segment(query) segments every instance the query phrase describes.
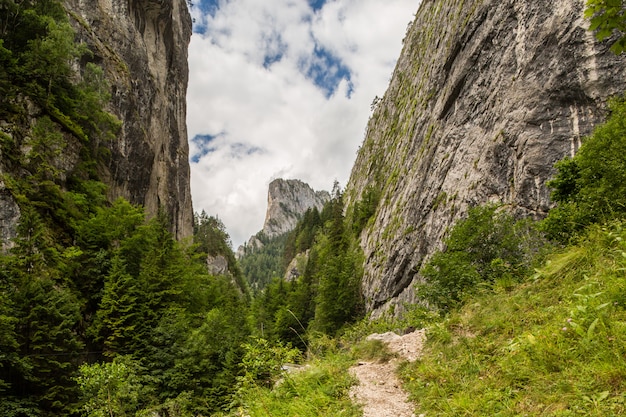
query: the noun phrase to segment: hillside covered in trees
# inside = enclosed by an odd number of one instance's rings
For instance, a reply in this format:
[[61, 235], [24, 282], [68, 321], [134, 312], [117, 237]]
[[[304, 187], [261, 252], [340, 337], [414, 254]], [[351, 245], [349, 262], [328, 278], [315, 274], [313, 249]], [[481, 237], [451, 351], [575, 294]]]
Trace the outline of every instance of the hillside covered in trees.
[[[305, 325], [318, 314], [317, 327], [331, 333], [362, 315], [358, 298], [358, 258], [344, 258], [344, 248], [355, 245], [354, 236], [343, 229], [342, 201], [339, 191], [324, 215], [328, 230], [336, 230], [319, 247], [322, 259], [337, 258], [324, 265], [327, 279], [320, 284], [321, 293], [332, 294], [348, 282], [346, 298], [354, 301], [336, 311], [332, 299], [315, 308], [316, 293], [311, 286], [267, 291], [266, 302], [251, 299], [230, 247], [230, 241], [220, 221], [203, 213], [196, 215], [193, 240], [177, 242], [171, 234], [166, 213], [148, 218], [143, 208], [123, 200], [107, 201], [107, 187], [100, 179], [97, 167], [111, 157], [104, 145], [115, 137], [122, 122], [105, 109], [109, 99], [109, 85], [100, 66], [88, 62], [80, 74], [74, 74], [76, 60], [90, 61], [92, 54], [84, 44], [78, 43], [61, 1], [40, 0], [20, 3], [9, 1], [0, 10], [2, 20], [0, 88], [2, 92], [1, 118], [12, 123], [1, 134], [3, 191], [16, 202], [20, 220], [14, 237], [4, 242], [0, 260], [0, 414], [7, 416], [126, 415], [142, 412], [175, 415], [206, 415], [233, 407], [246, 372], [241, 362], [247, 343], [262, 335], [277, 343], [287, 343], [297, 335], [291, 329], [294, 317]], [[227, 258], [232, 268], [223, 276], [208, 275], [205, 257], [219, 253]], [[314, 231], [308, 230], [308, 236], [298, 241], [298, 248], [313, 246]], [[277, 291], [291, 294], [279, 302], [270, 295]], [[336, 271], [345, 277], [339, 283], [330, 278]], [[297, 293], [309, 304], [294, 302]], [[317, 213], [315, 231], [323, 225]], [[251, 379], [257, 382], [265, 377], [260, 373]], [[308, 311], [295, 311], [298, 305]]]

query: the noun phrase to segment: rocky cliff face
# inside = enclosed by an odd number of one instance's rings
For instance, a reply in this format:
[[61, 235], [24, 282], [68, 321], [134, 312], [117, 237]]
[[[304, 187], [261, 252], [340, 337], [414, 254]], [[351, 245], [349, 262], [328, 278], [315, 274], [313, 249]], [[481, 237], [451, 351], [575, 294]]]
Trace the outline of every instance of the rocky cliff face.
[[315, 191], [307, 184], [299, 180], [292, 180], [276, 179], [269, 184], [268, 197], [268, 203], [265, 221], [262, 232], [268, 237], [272, 238], [293, 230], [301, 216], [305, 213], [307, 209], [314, 207], [321, 211], [325, 203], [330, 200], [330, 196], [328, 192], [324, 191]]
[[[104, 68], [111, 87], [112, 98], [107, 110], [115, 114], [122, 122], [122, 129], [114, 140], [105, 144], [112, 152], [107, 162], [99, 167], [101, 177], [108, 186], [109, 200], [124, 197], [133, 203], [143, 205], [149, 215], [155, 215], [161, 207], [170, 217], [171, 230], [178, 239], [192, 234], [193, 213], [190, 192], [187, 134], [186, 129], [187, 48], [191, 34], [191, 20], [185, 0], [65, 0], [63, 4], [77, 33], [78, 41], [86, 43], [94, 55], [88, 59]], [[15, 142], [22, 152], [28, 153], [30, 131], [42, 113], [37, 104], [27, 98], [19, 99], [18, 107], [24, 109], [15, 115], [5, 114], [0, 120], [0, 133]], [[20, 210], [4, 181], [0, 180], [0, 250], [10, 249], [20, 215]], [[66, 131], [63, 136], [67, 146], [53, 151], [58, 152], [53, 163], [62, 184], [81, 161], [82, 142]], [[0, 155], [0, 174], [23, 175], [7, 155]], [[87, 62], [76, 62], [76, 82], [80, 76], [79, 67]]]
[[501, 203], [520, 216], [542, 217], [551, 206], [546, 182], [553, 174], [554, 162], [577, 151], [581, 140], [605, 115], [606, 101], [609, 96], [623, 92], [626, 86], [626, 58], [613, 56], [607, 44], [596, 42], [583, 16], [584, 0], [484, 0], [456, 1], [424, 0], [404, 40], [404, 48], [384, 98], [378, 102], [369, 123], [365, 141], [359, 152], [346, 192], [347, 205], [358, 201], [368, 189], [379, 190], [382, 196], [371, 225], [361, 235], [366, 261], [363, 288], [368, 310], [379, 313], [391, 305], [401, 306], [404, 301], [415, 301], [414, 284], [421, 279], [418, 272], [424, 259], [442, 246], [441, 241], [447, 229], [472, 206], [488, 202]]
[[[298, 221], [307, 210], [314, 207], [321, 211], [326, 202], [330, 201], [330, 194], [326, 191], [315, 191], [307, 184], [299, 180], [274, 179], [269, 185], [268, 192], [268, 204], [263, 228], [261, 232], [264, 238], [274, 238], [294, 229]], [[253, 236], [243, 245], [238, 248], [236, 255], [240, 259], [246, 254], [262, 248], [265, 243], [257, 235]]]
[[[12, 240], [17, 236], [17, 226], [20, 216], [20, 211], [18, 206], [11, 194], [5, 187], [4, 181], [0, 180], [0, 252], [8, 250], [14, 246]], [[0, 166], [0, 174], [3, 174], [1, 165]]]
[[110, 109], [123, 123], [122, 130], [114, 142], [110, 144], [111, 156], [108, 166], [102, 168], [104, 180], [109, 187], [109, 198], [114, 199], [121, 196], [133, 203], [143, 205], [150, 216], [156, 214], [161, 206], [169, 215], [173, 232], [178, 239], [192, 234], [193, 213], [190, 190], [187, 134], [186, 127], [186, 93], [188, 76], [187, 49], [191, 34], [192, 24], [185, 0], [66, 0], [65, 4], [80, 36], [95, 53], [94, 60], [104, 67], [112, 86], [112, 98]]

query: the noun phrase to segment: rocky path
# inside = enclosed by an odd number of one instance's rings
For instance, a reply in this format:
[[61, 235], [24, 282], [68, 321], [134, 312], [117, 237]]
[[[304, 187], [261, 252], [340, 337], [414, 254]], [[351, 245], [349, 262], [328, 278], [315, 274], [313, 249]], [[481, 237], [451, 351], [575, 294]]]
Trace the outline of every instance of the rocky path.
[[413, 404], [409, 402], [407, 393], [402, 389], [399, 379], [395, 376], [395, 371], [399, 363], [404, 360], [413, 361], [420, 355], [425, 337], [423, 329], [401, 336], [394, 333], [377, 334], [369, 336], [368, 339], [380, 339], [388, 345], [390, 351], [397, 354], [398, 358], [386, 363], [370, 362], [360, 362], [351, 368], [351, 372], [359, 380], [359, 384], [352, 389], [351, 396], [357, 402], [363, 405], [363, 417], [415, 417]]

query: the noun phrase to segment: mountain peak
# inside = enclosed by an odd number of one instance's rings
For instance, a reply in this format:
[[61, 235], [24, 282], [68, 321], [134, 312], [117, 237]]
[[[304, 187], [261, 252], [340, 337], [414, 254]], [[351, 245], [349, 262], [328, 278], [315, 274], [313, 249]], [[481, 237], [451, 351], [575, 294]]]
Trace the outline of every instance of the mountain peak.
[[268, 195], [268, 205], [264, 225], [262, 231], [267, 237], [275, 237], [293, 230], [301, 216], [310, 208], [314, 207], [321, 210], [326, 202], [330, 200], [330, 194], [326, 191], [314, 191], [308, 184], [296, 179], [275, 179], [269, 184]]

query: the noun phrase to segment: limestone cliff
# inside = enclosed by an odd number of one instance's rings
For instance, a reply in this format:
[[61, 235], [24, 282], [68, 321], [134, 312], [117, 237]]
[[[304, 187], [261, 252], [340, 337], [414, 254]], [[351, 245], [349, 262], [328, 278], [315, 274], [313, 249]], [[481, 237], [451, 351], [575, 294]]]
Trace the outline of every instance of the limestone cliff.
[[123, 123], [121, 133], [110, 145], [111, 155], [108, 165], [102, 169], [103, 178], [109, 187], [109, 195], [111, 199], [121, 196], [136, 204], [142, 204], [150, 216], [156, 214], [161, 206], [170, 217], [172, 231], [178, 239], [192, 234], [193, 213], [190, 189], [186, 116], [186, 93], [188, 77], [187, 49], [191, 34], [192, 24], [185, 0], [66, 0], [65, 4], [81, 39], [87, 43], [95, 55], [94, 60], [105, 68], [113, 92], [110, 109]]
[[346, 191], [346, 202], [351, 205], [371, 189], [380, 192], [381, 198], [373, 218], [360, 237], [366, 258], [363, 290], [369, 311], [380, 313], [391, 305], [401, 306], [404, 301], [415, 301], [414, 284], [421, 279], [418, 272], [424, 259], [441, 247], [442, 237], [450, 226], [467, 212], [468, 207], [487, 202], [500, 202], [520, 216], [542, 217], [551, 206], [546, 182], [553, 174], [554, 162], [577, 151], [582, 137], [604, 118], [607, 97], [624, 91], [626, 84], [626, 58], [613, 56], [606, 43], [597, 43], [583, 16], [584, 0], [423, 0], [404, 40], [404, 47], [386, 93], [373, 112]]
[[[88, 60], [103, 68], [111, 88], [107, 111], [114, 113], [122, 123], [121, 130], [112, 141], [100, 142], [101, 138], [91, 138], [89, 146], [95, 150], [107, 146], [111, 155], [104, 161], [105, 152], [98, 151], [100, 164], [97, 168], [100, 178], [108, 185], [108, 199], [113, 200], [120, 196], [145, 207], [148, 215], [152, 216], [162, 209], [169, 217], [172, 231], [178, 239], [192, 234], [193, 213], [190, 192], [188, 152], [186, 125], [187, 49], [191, 34], [191, 20], [185, 0], [64, 0], [62, 4], [76, 32], [76, 42], [86, 44], [91, 53], [83, 55], [80, 61], [72, 62], [72, 81], [79, 84]], [[61, 126], [62, 140], [48, 148], [49, 159], [57, 186], [63, 187], [83, 161], [85, 139], [70, 125], [66, 115], [42, 108], [42, 102], [30, 97], [28, 82], [15, 75], [16, 88], [2, 91], [23, 91], [0, 98], [3, 110], [0, 115], [0, 138], [3, 144], [0, 155], [0, 251], [11, 247], [21, 213], [15, 198], [16, 186], [6, 182], [6, 178], [22, 178], [33, 174], [24, 166], [28, 163], [34, 127], [43, 116], [52, 116]], [[6, 21], [19, 25], [20, 7], [32, 7], [27, 3], [14, 2], [16, 9], [2, 8]], [[11, 78], [3, 72], [4, 83]], [[3, 29], [14, 30], [7, 23]]]
[[270, 238], [278, 236], [294, 229], [301, 216], [305, 213], [307, 209], [314, 207], [321, 211], [325, 203], [330, 200], [330, 196], [328, 192], [324, 191], [315, 191], [307, 184], [299, 180], [293, 180], [275, 179], [269, 184], [268, 195], [268, 203], [264, 225], [262, 230], [265, 235]]
[[315, 191], [307, 184], [299, 180], [293, 179], [288, 180], [282, 179], [276, 179], [269, 183], [266, 215], [263, 228], [258, 234], [253, 236], [243, 245], [238, 248], [236, 256], [240, 259], [248, 253], [261, 249], [264, 245], [263, 240], [275, 238], [294, 229], [298, 221], [307, 210], [314, 207], [321, 211], [326, 202], [330, 201], [330, 194], [326, 191]]

